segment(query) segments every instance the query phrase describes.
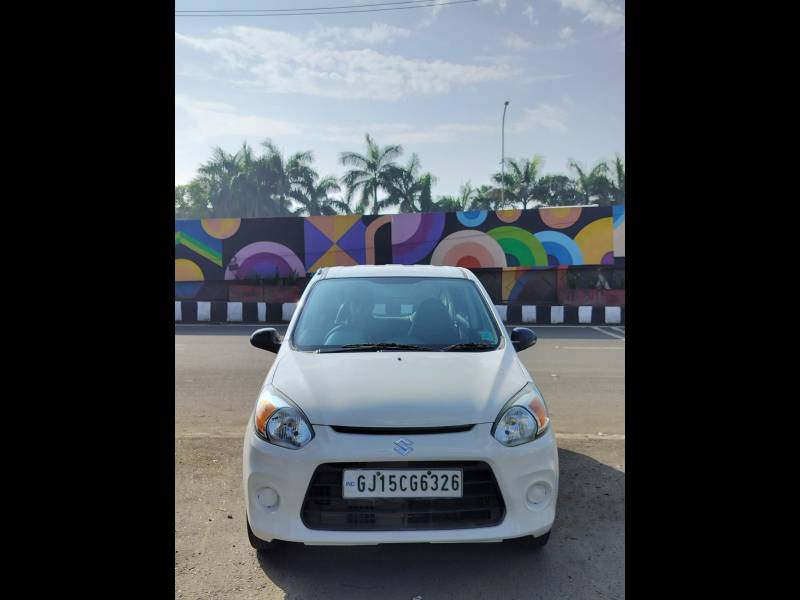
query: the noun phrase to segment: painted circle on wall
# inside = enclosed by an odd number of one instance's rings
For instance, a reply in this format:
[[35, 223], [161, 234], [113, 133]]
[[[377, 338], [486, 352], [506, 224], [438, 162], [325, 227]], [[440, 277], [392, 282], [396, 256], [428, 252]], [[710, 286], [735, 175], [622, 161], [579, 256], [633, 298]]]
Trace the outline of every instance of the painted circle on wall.
[[506, 210], [500, 210], [495, 212], [499, 220], [506, 223], [512, 223], [518, 220], [522, 213], [522, 209], [510, 209]]
[[201, 224], [204, 231], [214, 238], [219, 239], [226, 239], [234, 235], [238, 230], [242, 220], [238, 218], [208, 218], [201, 220]]
[[541, 242], [530, 232], [519, 227], [511, 225], [505, 225], [488, 230], [487, 234], [498, 242], [506, 256], [507, 266], [521, 266], [525, 267], [536, 266], [548, 266], [547, 254]]
[[473, 211], [460, 211], [456, 213], [457, 218], [461, 224], [467, 227], [475, 227], [481, 225], [486, 219], [488, 214], [488, 210], [475, 210]]
[[459, 258], [456, 263], [456, 266], [460, 267], [469, 268], [481, 268], [481, 264], [480, 260], [476, 257], [471, 255], [467, 255]]
[[275, 276], [284, 277], [290, 276], [294, 273], [299, 277], [305, 276], [306, 270], [303, 264], [294, 252], [286, 246], [273, 242], [255, 242], [240, 249], [229, 263], [225, 272], [225, 280], [258, 278], [269, 279]]
[[204, 281], [204, 276], [202, 270], [197, 264], [190, 260], [186, 259], [175, 259], [175, 282], [200, 281]]
[[441, 241], [433, 252], [430, 264], [437, 265], [457, 266], [471, 268], [498, 268], [507, 266], [505, 254], [500, 244], [486, 233], [472, 230], [462, 230], [449, 235]]
[[571, 226], [580, 218], [582, 211], [582, 207], [570, 207], [566, 208], [543, 208], [539, 210], [539, 214], [543, 222], [549, 227], [556, 229], [564, 229]]
[[613, 260], [613, 226], [611, 217], [605, 217], [596, 220], [590, 223], [583, 228], [575, 236], [574, 240], [580, 249], [585, 264], [597, 265], [598, 264], [610, 264], [603, 261]]
[[580, 265], [584, 263], [583, 255], [579, 246], [573, 239], [560, 232], [552, 231], [542, 231], [533, 235], [542, 243], [547, 254], [549, 265]]

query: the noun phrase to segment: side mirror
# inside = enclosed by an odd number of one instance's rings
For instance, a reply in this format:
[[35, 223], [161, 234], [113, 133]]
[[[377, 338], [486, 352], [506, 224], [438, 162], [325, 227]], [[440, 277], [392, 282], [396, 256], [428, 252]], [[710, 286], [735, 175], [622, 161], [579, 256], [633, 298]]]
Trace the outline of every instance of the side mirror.
[[512, 330], [511, 335], [512, 344], [517, 352], [519, 352], [535, 344], [537, 340], [537, 336], [531, 329], [518, 327]]
[[279, 335], [276, 329], [272, 328], [263, 328], [255, 331], [250, 337], [250, 342], [254, 347], [276, 353], [279, 351], [281, 343]]

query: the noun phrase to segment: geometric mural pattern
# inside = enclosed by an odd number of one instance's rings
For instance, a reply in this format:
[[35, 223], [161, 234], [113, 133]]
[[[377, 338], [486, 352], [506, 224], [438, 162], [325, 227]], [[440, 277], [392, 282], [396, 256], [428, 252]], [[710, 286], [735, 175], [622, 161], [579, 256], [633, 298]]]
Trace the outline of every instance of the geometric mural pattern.
[[364, 241], [366, 228], [360, 215], [340, 215], [338, 216], [316, 216], [306, 218], [304, 224], [305, 265], [307, 270], [313, 272], [322, 267], [337, 266], [348, 266], [364, 264], [366, 255]]
[[624, 264], [625, 211], [623, 205], [610, 207], [559, 207], [523, 210], [519, 209], [496, 211], [481, 210], [444, 213], [405, 213], [389, 215], [351, 215], [241, 219], [175, 220], [175, 282], [193, 282], [298, 276], [302, 277], [322, 267], [364, 264], [428, 264], [503, 269], [503, 296], [509, 298], [525, 286], [544, 285], [536, 277], [525, 274], [533, 270], [564, 266]]

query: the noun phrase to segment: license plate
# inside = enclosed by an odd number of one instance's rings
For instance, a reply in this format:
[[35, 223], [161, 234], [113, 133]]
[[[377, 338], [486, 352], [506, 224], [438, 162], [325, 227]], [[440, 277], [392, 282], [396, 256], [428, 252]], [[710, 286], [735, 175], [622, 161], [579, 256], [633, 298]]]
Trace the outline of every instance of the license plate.
[[443, 498], [462, 497], [463, 483], [463, 474], [461, 469], [416, 469], [412, 470], [396, 469], [355, 469], [353, 470], [344, 470], [342, 487], [343, 491], [343, 498], [405, 498], [438, 497]]

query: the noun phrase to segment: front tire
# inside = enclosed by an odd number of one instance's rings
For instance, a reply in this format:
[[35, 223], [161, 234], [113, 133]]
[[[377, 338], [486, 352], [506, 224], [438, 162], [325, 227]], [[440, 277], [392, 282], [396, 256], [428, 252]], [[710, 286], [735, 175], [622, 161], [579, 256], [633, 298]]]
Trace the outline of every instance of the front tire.
[[259, 552], [272, 552], [279, 548], [282, 544], [281, 540], [266, 541], [259, 538], [254, 534], [249, 524], [249, 519], [246, 518], [248, 539], [252, 547]]

